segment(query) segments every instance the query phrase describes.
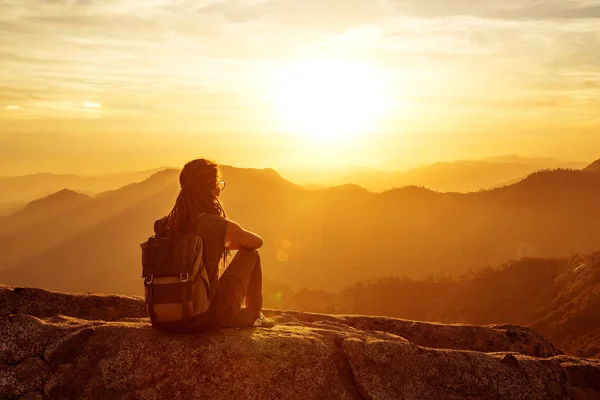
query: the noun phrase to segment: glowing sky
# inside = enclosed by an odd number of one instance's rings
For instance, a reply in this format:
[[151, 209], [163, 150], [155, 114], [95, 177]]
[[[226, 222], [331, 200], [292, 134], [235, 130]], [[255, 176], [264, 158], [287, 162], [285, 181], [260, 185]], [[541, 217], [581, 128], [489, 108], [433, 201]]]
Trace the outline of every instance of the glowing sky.
[[[4, 0], [0, 5], [0, 175], [39, 171], [107, 171], [181, 164], [185, 159], [202, 155], [240, 166], [289, 166], [355, 164], [375, 165], [388, 159], [420, 162], [511, 153], [593, 159], [600, 155], [600, 0], [458, 0], [454, 1], [346, 0], [23, 0]], [[370, 63], [384, 80], [389, 97], [385, 115], [358, 138], [318, 146], [300, 135], [285, 134], [269, 89], [283, 67], [322, 58]]]

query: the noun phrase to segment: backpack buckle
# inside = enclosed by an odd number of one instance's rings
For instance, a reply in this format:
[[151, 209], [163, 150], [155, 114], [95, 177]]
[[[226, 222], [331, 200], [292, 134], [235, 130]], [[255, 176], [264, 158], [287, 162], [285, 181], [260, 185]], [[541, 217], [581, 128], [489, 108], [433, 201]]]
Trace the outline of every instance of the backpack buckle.
[[145, 283], [148, 285], [153, 283], [153, 275], [149, 275], [145, 277]]
[[188, 282], [189, 280], [189, 273], [185, 272], [187, 273], [180, 273], [179, 278], [181, 283], [182, 282]]

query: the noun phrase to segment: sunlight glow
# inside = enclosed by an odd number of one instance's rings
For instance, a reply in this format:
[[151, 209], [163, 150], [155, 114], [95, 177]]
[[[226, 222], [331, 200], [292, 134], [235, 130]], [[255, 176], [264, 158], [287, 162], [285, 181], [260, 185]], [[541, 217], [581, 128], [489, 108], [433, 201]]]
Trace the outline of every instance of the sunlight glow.
[[371, 64], [350, 60], [310, 60], [292, 63], [278, 70], [273, 81], [272, 99], [282, 124], [282, 129], [287, 133], [307, 135], [310, 139], [321, 142], [341, 143], [350, 137], [371, 132], [389, 107], [389, 97], [386, 90], [384, 74]]
[[87, 101], [89, 102], [83, 102], [82, 105], [84, 108], [93, 109], [98, 109], [102, 108], [102, 104], [95, 102], [91, 102]]

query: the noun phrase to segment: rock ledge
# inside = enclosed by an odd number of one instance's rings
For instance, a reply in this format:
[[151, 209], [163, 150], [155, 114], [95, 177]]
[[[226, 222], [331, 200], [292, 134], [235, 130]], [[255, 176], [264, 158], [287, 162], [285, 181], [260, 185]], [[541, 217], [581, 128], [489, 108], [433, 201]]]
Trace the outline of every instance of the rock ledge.
[[507, 325], [476, 326], [435, 324], [380, 317], [344, 316], [272, 311], [266, 312], [279, 322], [274, 329], [226, 329], [208, 334], [171, 335], [153, 331], [145, 314], [143, 300], [136, 297], [60, 293], [37, 289], [0, 286], [0, 399], [11, 399], [275, 399], [600, 399], [600, 361], [564, 356], [548, 341], [531, 329]]

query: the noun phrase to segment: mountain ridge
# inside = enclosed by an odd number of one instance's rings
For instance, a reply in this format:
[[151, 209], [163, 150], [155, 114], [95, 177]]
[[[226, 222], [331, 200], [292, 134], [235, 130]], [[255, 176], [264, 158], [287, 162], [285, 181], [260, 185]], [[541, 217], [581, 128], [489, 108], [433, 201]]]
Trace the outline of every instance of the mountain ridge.
[[329, 171], [283, 171], [283, 175], [302, 185], [311, 184], [330, 186], [337, 186], [350, 183], [357, 184], [373, 192], [380, 192], [404, 186], [423, 186], [439, 192], [459, 192], [463, 193], [489, 189], [501, 186], [505, 183], [512, 183], [523, 179], [528, 175], [540, 169], [559, 168], [581, 169], [585, 167], [587, 163], [577, 162], [568, 162], [549, 158], [545, 159], [526, 158], [515, 156], [503, 156], [471, 160], [441, 161], [405, 169], [351, 168]]
[[15, 176], [8, 176], [0, 181], [0, 201], [8, 203], [25, 203], [55, 193], [63, 188], [68, 188], [72, 190], [92, 194], [98, 193], [117, 188], [132, 182], [140, 182], [164, 167], [160, 168], [140, 171], [101, 175], [88, 175], [66, 174], [44, 173], [30, 174]]
[[[266, 276], [295, 290], [305, 287], [335, 290], [368, 278], [395, 275], [422, 278], [430, 274], [450, 273], [457, 276], [469, 269], [524, 256], [559, 256], [574, 252], [584, 254], [595, 250], [600, 238], [590, 219], [600, 218], [600, 176], [582, 171], [557, 170], [539, 172], [512, 186], [473, 193], [438, 193], [424, 188], [412, 187], [374, 194], [355, 186], [333, 189], [309, 190], [281, 181], [281, 176], [259, 170], [224, 169], [224, 179], [229, 183], [221, 198], [229, 216], [238, 222], [263, 236], [266, 245], [261, 251]], [[19, 264], [23, 271], [40, 267], [24, 262], [24, 256], [33, 260], [39, 252], [100, 223], [129, 208], [133, 211], [113, 220], [112, 232], [131, 232], [132, 238], [123, 238], [128, 244], [151, 235], [153, 221], [169, 212], [178, 191], [177, 172], [173, 170], [152, 179], [97, 196], [88, 204], [42, 222], [11, 236], [0, 236], [0, 250], [7, 254], [0, 262], [0, 278], [6, 283], [45, 286], [42, 281], [6, 281], [6, 270]], [[139, 257], [137, 243], [128, 248], [113, 242], [109, 227], [97, 227], [96, 243], [114, 243], [115, 247], [101, 252], [91, 247], [88, 253], [79, 255], [79, 259], [111, 259], [110, 265], [122, 265], [124, 259], [117, 259], [111, 255], [124, 254], [129, 262], [130, 275], [134, 276]], [[58, 273], [66, 267], [77, 269], [75, 254], [82, 253], [72, 240], [72, 248], [43, 261]], [[138, 214], [134, 205], [163, 191], [145, 208], [146, 216]], [[122, 293], [138, 293], [139, 285], [131, 283], [131, 291]], [[51, 287], [58, 290], [71, 290], [75, 288]]]
[[42, 198], [34, 200], [28, 203], [23, 207], [13, 213], [7, 218], [3, 218], [3, 223], [0, 227], [0, 236], [8, 233], [24, 229], [48, 218], [54, 217], [71, 208], [80, 206], [93, 198], [91, 196], [65, 188]]
[[589, 165], [584, 169], [585, 171], [596, 172], [600, 172], [600, 158]]
[[[72, 236], [76, 236], [79, 232], [110, 218], [123, 210], [152, 196], [161, 191], [167, 186], [171, 186], [174, 194], [176, 190], [176, 181], [170, 180], [146, 180], [139, 183], [129, 184], [119, 189], [108, 191], [93, 197], [87, 201], [74, 207], [67, 207], [60, 213], [52, 215], [45, 219], [11, 232], [4, 232], [0, 237], [0, 248], [5, 254], [0, 260], [0, 275], [8, 268], [13, 267], [24, 259], [35, 256], [38, 252], [46, 250]], [[7, 222], [12, 223], [10, 217]], [[175, 179], [175, 173], [171, 177]]]

